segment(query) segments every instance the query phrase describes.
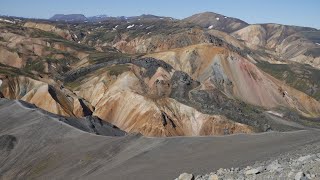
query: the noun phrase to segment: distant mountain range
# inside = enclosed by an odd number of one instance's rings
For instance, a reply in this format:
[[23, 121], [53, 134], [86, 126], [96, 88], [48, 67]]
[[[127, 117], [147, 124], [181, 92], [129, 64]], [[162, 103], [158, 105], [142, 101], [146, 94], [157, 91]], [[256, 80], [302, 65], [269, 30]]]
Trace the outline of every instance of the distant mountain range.
[[105, 15], [101, 15], [86, 17], [85, 15], [81, 14], [56, 14], [50, 18], [48, 19], [54, 21], [74, 22], [82, 22], [86, 21], [91, 22], [97, 22], [109, 20], [142, 20], [151, 19], [149, 20], [156, 19], [172, 19], [174, 18], [158, 16], [155, 15], [145, 14], [138, 16], [129, 16], [131, 17], [121, 16], [116, 17]]
[[59, 21], [85, 21], [87, 20], [87, 16], [86, 18], [83, 14], [66, 14], [68, 15], [60, 14], [56, 14], [50, 18], [50, 20]]

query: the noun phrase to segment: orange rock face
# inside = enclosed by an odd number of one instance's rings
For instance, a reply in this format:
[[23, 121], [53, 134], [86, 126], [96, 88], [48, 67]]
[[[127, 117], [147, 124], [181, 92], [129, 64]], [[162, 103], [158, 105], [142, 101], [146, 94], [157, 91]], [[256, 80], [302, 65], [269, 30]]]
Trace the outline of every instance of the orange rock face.
[[67, 94], [52, 86], [42, 82], [28, 78], [20, 76], [21, 77], [2, 79], [3, 82], [1, 86], [1, 92], [5, 98], [16, 99], [20, 99], [34, 104], [39, 107], [52, 113], [67, 116], [81, 117], [89, 115], [85, 113], [91, 113], [86, 110], [92, 111], [92, 107], [88, 104], [84, 102], [73, 94]]

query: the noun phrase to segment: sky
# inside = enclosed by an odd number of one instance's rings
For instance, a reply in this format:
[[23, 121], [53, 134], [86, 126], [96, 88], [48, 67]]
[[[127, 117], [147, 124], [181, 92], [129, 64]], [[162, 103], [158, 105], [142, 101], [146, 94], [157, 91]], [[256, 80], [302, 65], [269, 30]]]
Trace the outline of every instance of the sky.
[[49, 18], [55, 14], [83, 14], [86, 16], [103, 15], [116, 16], [134, 16], [144, 14], [150, 14], [173, 17], [179, 19], [185, 18], [194, 14], [209, 11], [241, 19], [249, 23], [274, 23], [313, 27], [320, 29], [320, 0], [85, 0], [0, 0], [0, 15], [5, 15], [34, 18]]

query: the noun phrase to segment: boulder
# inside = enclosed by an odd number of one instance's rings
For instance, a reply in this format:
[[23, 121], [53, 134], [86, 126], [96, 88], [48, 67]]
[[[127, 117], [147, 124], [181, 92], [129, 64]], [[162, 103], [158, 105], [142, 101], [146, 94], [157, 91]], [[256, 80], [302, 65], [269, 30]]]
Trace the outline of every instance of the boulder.
[[218, 175], [214, 174], [210, 174], [210, 175], [208, 179], [209, 180], [218, 180], [219, 179]]
[[193, 174], [183, 173], [179, 175], [181, 176], [178, 177], [178, 180], [194, 180], [194, 178]]

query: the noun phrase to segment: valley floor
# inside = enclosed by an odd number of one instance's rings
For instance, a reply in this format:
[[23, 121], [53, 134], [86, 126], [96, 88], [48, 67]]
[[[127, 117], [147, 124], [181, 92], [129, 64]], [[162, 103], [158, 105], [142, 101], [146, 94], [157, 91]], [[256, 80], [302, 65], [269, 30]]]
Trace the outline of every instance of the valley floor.
[[288, 132], [272, 132], [257, 134], [243, 134], [224, 136], [192, 137], [149, 138], [131, 134], [125, 136], [117, 137], [100, 136], [82, 131], [60, 121], [56, 118], [42, 112], [35, 108], [30, 108], [18, 101], [11, 101], [0, 99], [0, 163], [0, 179], [160, 179], [174, 179], [184, 172], [196, 174], [203, 174], [223, 168], [239, 167], [243, 168], [256, 162], [270, 160], [284, 154], [297, 152], [314, 153], [320, 149], [320, 132], [316, 129], [310, 129]]

